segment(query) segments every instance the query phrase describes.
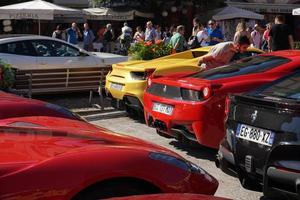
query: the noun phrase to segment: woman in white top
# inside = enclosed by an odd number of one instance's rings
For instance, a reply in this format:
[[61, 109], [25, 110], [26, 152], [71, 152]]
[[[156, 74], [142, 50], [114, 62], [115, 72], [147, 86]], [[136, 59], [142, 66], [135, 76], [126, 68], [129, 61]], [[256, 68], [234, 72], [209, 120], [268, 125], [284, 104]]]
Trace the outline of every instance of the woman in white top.
[[138, 26], [136, 29], [136, 31], [133, 38], [135, 43], [142, 41], [146, 40], [145, 39], [145, 35], [143, 31], [142, 30], [141, 26]]
[[203, 25], [199, 25], [198, 28], [197, 34], [196, 34], [198, 41], [202, 47], [204, 46], [208, 46], [209, 38], [208, 34], [206, 29], [204, 29]]

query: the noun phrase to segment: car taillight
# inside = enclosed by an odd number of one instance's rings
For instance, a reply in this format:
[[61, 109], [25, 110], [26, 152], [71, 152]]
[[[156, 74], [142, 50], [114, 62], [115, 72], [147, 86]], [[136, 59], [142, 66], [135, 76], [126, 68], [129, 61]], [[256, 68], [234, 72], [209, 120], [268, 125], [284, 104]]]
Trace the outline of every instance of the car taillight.
[[146, 74], [147, 86], [150, 87], [152, 83], [152, 75], [155, 70], [156, 69], [146, 69]]
[[148, 78], [147, 79], [147, 85], [149, 88], [152, 84], [152, 78], [150, 77]]
[[225, 123], [227, 121], [229, 113], [230, 105], [230, 97], [228, 96], [226, 96], [225, 103], [224, 112], [225, 110]]
[[209, 99], [207, 98], [211, 97], [212, 93], [211, 88], [206, 86], [207, 87], [204, 87], [202, 91], [204, 99]]
[[145, 69], [147, 70], [143, 71], [130, 72], [131, 77], [133, 78], [131, 79], [138, 80], [146, 80], [150, 77], [151, 77], [153, 73], [156, 70], [154, 69]]
[[130, 72], [131, 78], [134, 80], [146, 80], [146, 73], [144, 72]]
[[201, 92], [196, 90], [181, 88], [181, 96], [183, 100], [190, 101], [199, 101], [203, 100], [203, 98]]

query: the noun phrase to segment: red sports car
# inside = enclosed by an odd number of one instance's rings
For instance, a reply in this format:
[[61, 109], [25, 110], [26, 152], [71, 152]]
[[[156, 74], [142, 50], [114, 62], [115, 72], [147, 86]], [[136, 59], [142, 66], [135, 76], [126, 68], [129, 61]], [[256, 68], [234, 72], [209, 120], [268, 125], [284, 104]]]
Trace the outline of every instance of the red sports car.
[[163, 136], [197, 141], [202, 145], [213, 148], [218, 148], [220, 142], [224, 135], [224, 131], [225, 104], [227, 93], [242, 93], [253, 89], [259, 86], [270, 82], [300, 68], [300, 51], [294, 51], [290, 50], [265, 54], [260, 55], [243, 59], [229, 65], [193, 74], [177, 75], [148, 80], [148, 87], [144, 95], [144, 112], [146, 121], [149, 126], [153, 126], [157, 129], [157, 133]]
[[0, 90], [0, 119], [11, 118], [11, 117], [34, 116], [51, 116], [72, 119], [77, 119], [81, 120], [81, 118], [70, 111], [62, 107], [49, 103], [37, 100], [25, 98], [12, 94], [4, 92]]
[[32, 117], [12, 118], [0, 120], [0, 199], [14, 199], [73, 200], [90, 200], [141, 194], [160, 193], [193, 193], [214, 194], [218, 186], [218, 181], [199, 167], [167, 149], [133, 138], [117, 134], [81, 121], [50, 117]]

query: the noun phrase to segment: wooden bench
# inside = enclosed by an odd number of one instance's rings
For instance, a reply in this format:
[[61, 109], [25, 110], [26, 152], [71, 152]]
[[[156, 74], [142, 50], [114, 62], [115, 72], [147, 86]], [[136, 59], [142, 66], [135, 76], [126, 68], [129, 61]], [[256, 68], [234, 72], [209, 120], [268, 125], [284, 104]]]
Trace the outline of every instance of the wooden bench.
[[84, 68], [85, 67], [79, 68], [57, 69], [40, 69], [24, 70], [16, 69], [16, 80], [14, 89], [20, 94], [24, 94], [31, 98], [33, 95], [46, 94], [68, 92], [91, 91], [98, 90], [99, 86], [104, 84], [106, 76], [111, 67], [107, 66], [106, 67]]

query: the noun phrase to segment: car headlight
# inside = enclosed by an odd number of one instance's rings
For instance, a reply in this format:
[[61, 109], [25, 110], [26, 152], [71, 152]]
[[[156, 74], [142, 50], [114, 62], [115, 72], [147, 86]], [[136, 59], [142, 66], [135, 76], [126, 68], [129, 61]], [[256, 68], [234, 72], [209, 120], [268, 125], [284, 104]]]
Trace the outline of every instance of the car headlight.
[[207, 174], [207, 172], [195, 164], [185, 160], [179, 159], [173, 156], [161, 153], [153, 152], [152, 151], [149, 155], [149, 156], [151, 159], [160, 161], [177, 167], [183, 170], [191, 172], [203, 174]]

